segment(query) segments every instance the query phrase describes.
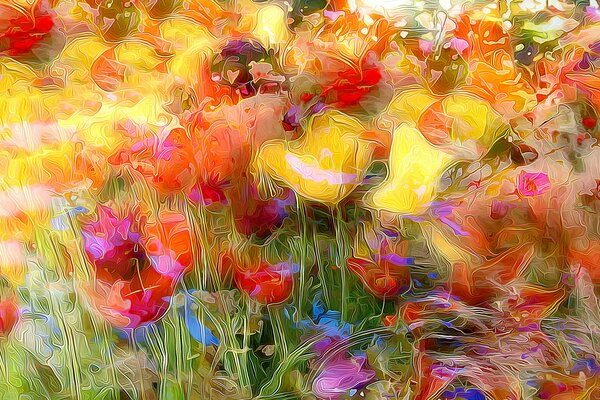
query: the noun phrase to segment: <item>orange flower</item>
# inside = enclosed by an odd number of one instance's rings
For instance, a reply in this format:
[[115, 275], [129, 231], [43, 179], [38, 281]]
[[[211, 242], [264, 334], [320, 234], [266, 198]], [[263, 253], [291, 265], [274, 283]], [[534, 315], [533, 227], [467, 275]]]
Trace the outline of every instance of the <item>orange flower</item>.
[[193, 255], [192, 244], [191, 229], [187, 219], [184, 214], [176, 211], [163, 211], [158, 214], [155, 221], [151, 222], [146, 226], [144, 244], [147, 254], [155, 269], [161, 274], [175, 278], [189, 270], [192, 266]]
[[293, 287], [293, 265], [289, 262], [284, 262], [276, 264], [270, 264], [262, 262], [260, 264], [248, 269], [237, 269], [234, 278], [236, 285], [243, 291], [247, 293], [250, 297], [263, 304], [271, 304], [280, 303], [286, 300], [291, 294]]
[[128, 148], [122, 149], [108, 160], [114, 165], [130, 165], [135, 170], [142, 174], [145, 179], [163, 195], [167, 195], [179, 193], [184, 190], [189, 190], [197, 181], [197, 166], [195, 160], [195, 146], [183, 128], [176, 128], [171, 130], [163, 140], [158, 140], [154, 136], [147, 138], [140, 137], [135, 143]]

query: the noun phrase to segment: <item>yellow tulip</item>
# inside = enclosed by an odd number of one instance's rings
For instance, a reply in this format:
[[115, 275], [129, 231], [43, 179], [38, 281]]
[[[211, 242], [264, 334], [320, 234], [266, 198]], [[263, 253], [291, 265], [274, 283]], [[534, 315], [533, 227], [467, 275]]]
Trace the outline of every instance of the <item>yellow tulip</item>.
[[308, 199], [329, 204], [336, 204], [346, 197], [362, 181], [366, 168], [370, 165], [374, 143], [360, 137], [366, 130], [357, 120], [338, 111], [331, 110], [313, 117], [303, 137], [296, 141], [272, 140], [263, 145], [256, 160], [258, 170], [293, 189], [298, 194]]
[[434, 198], [436, 194], [437, 183], [441, 174], [452, 160], [451, 156], [431, 145], [417, 129], [406, 124], [402, 124], [394, 133], [390, 157], [389, 173], [386, 181], [367, 196], [367, 203], [375, 209], [404, 214], [412, 214], [422, 212]]

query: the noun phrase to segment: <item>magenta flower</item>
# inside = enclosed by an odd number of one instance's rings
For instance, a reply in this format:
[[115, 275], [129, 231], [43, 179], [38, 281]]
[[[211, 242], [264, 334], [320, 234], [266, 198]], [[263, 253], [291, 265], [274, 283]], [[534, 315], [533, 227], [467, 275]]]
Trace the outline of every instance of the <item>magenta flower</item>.
[[372, 380], [375, 376], [375, 372], [366, 366], [366, 359], [362, 356], [357, 356], [349, 358], [339, 356], [326, 362], [318, 376], [314, 380], [312, 389], [314, 394], [320, 399], [326, 399], [331, 400], [338, 399], [348, 391], [363, 386]]
[[522, 171], [519, 175], [517, 179], [517, 187], [518, 193], [522, 196], [527, 197], [531, 197], [540, 195], [546, 192], [550, 189], [551, 185], [548, 177], [545, 173], [539, 172], [534, 173]]

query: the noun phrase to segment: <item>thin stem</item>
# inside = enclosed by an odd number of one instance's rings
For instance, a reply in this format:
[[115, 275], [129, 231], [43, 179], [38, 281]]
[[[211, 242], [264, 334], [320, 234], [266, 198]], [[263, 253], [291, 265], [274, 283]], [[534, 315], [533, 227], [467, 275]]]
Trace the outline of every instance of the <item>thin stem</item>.
[[333, 208], [333, 216], [335, 229], [336, 249], [336, 261], [341, 274], [341, 317], [342, 321], [347, 321], [347, 307], [346, 303], [349, 297], [347, 269], [346, 263], [345, 246], [346, 243], [341, 212], [337, 205]]

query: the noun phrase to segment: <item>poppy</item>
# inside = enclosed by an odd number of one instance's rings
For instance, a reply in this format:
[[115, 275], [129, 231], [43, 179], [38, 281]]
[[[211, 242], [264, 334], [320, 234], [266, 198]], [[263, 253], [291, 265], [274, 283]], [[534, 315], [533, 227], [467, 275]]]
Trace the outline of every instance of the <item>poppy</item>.
[[113, 165], [130, 165], [137, 171], [142, 174], [145, 179], [163, 195], [176, 194], [184, 190], [189, 191], [197, 181], [197, 168], [195, 160], [195, 148], [192, 141], [183, 128], [175, 128], [170, 131], [162, 141], [153, 137], [145, 139], [141, 138], [129, 148], [122, 149], [109, 159]]
[[155, 220], [147, 222], [145, 227], [144, 244], [147, 254], [153, 266], [160, 274], [176, 278], [187, 271], [192, 267], [193, 256], [191, 228], [185, 215], [177, 211], [168, 210], [159, 212]]
[[96, 211], [96, 219], [82, 222], [82, 231], [85, 253], [90, 263], [94, 268], [94, 281], [87, 291], [100, 313], [116, 326], [133, 328], [156, 320], [162, 316], [168, 307], [170, 297], [177, 283], [177, 279], [191, 264], [191, 260], [189, 232], [181, 215], [174, 213], [166, 213], [156, 222], [149, 223], [146, 231], [140, 230], [140, 215], [131, 211], [119, 213], [104, 205], [99, 205]]
[[337, 204], [361, 184], [375, 147], [375, 143], [362, 137], [366, 130], [359, 121], [339, 111], [327, 110], [312, 118], [304, 135], [295, 141], [273, 140], [266, 142], [261, 149], [256, 159], [256, 166], [259, 171], [291, 188], [298, 194], [308, 199], [329, 204]]
[[284, 191], [282, 196], [275, 197], [268, 199], [262, 199], [259, 195], [256, 186], [251, 183], [238, 182], [238, 187], [233, 190], [230, 198], [237, 231], [248, 236], [255, 235], [258, 239], [263, 239], [267, 237], [276, 229], [281, 226], [284, 220], [288, 215], [286, 211], [286, 206], [293, 204], [294, 200], [293, 193], [289, 190]]
[[255, 300], [264, 304], [276, 304], [285, 301], [291, 294], [293, 287], [293, 265], [288, 262], [284, 262], [276, 264], [269, 264], [262, 261], [259, 265], [246, 269], [236, 269], [234, 279], [237, 286]]
[[394, 133], [390, 155], [390, 171], [385, 181], [369, 193], [367, 199], [368, 204], [375, 209], [403, 214], [421, 213], [429, 206], [436, 196], [438, 183], [442, 173], [452, 160], [451, 156], [431, 145], [418, 130], [404, 123]]

